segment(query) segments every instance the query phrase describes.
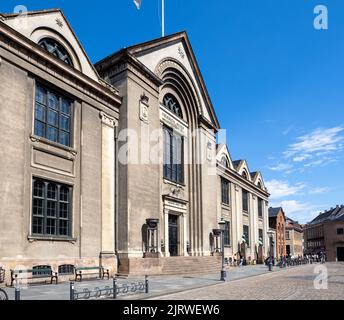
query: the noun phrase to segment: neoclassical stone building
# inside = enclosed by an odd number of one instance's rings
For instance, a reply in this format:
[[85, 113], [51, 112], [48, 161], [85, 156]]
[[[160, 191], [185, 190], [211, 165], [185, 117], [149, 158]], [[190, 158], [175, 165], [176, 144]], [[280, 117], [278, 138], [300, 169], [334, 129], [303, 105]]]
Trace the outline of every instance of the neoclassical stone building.
[[[267, 255], [267, 206], [268, 196], [260, 173], [250, 174], [245, 161], [232, 162], [226, 148], [219, 149], [216, 144], [216, 136], [220, 127], [195, 57], [187, 36], [184, 32], [124, 49], [104, 59], [93, 66], [61, 10], [54, 9], [27, 13], [23, 16], [14, 14], [0, 14], [0, 131], [1, 135], [0, 182], [0, 266], [6, 268], [48, 266], [62, 274], [72, 273], [73, 267], [100, 265], [110, 269], [112, 274], [140, 274], [179, 273], [212, 270], [219, 267], [219, 258], [214, 252], [214, 236], [220, 219], [225, 218], [230, 224], [232, 247], [226, 247], [226, 255], [231, 256], [236, 254], [244, 234], [251, 241], [240, 249], [248, 257], [255, 258], [257, 253]], [[221, 189], [220, 176], [231, 182], [229, 207], [220, 205]], [[247, 210], [241, 206], [242, 190], [246, 190]], [[228, 163], [223, 165], [223, 153]]]
[[233, 161], [226, 145], [220, 144], [217, 148], [217, 189], [218, 219], [223, 219], [226, 224], [224, 242], [225, 252], [225, 256], [233, 261], [238, 260], [243, 257], [247, 263], [251, 262], [262, 263], [269, 253], [269, 242], [268, 233], [269, 229], [268, 206], [268, 199], [269, 195], [265, 187], [263, 178], [261, 172], [250, 172], [247, 162], [244, 160]]

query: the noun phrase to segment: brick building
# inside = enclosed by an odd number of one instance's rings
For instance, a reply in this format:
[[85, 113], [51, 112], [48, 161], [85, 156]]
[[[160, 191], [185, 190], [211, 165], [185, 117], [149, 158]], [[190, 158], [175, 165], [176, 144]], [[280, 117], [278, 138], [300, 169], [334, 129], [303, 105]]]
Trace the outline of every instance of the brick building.
[[283, 210], [283, 208], [279, 207], [274, 208], [270, 207], [268, 213], [269, 211], [269, 224], [270, 228], [274, 229], [276, 233], [276, 244], [275, 242], [277, 258], [278, 257], [287, 255], [286, 254], [286, 248], [285, 233], [286, 219], [285, 214]]

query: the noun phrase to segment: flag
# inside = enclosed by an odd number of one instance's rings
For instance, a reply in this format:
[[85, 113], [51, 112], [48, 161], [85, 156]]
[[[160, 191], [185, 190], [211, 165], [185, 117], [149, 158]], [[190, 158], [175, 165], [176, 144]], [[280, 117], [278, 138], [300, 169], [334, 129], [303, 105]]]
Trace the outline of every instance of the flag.
[[142, 0], [133, 0], [135, 5], [136, 5], [137, 9], [140, 10], [141, 6]]

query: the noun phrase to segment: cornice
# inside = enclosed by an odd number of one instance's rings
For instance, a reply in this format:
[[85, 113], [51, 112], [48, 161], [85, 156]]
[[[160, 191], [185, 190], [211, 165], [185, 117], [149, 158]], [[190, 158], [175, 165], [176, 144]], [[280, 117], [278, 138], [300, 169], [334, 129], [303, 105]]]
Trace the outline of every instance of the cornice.
[[78, 90], [82, 90], [87, 92], [87, 94], [93, 98], [95, 96], [117, 107], [117, 108], [121, 105], [122, 99], [119, 95], [117, 89], [102, 81], [99, 83], [83, 74], [83, 73], [69, 66], [58, 59], [21, 34], [0, 21], [0, 47], [16, 55], [30, 63], [35, 65], [47, 72], [56, 77], [59, 75], [65, 79], [69, 80], [70, 84]]

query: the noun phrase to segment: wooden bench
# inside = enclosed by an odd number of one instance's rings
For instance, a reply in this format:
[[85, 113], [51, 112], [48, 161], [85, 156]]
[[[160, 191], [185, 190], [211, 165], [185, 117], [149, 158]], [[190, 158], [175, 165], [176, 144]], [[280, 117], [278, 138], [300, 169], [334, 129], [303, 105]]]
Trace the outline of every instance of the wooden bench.
[[12, 287], [14, 282], [15, 282], [19, 275], [24, 275], [19, 278], [21, 279], [29, 280], [44, 279], [49, 279], [51, 285], [55, 280], [55, 284], [58, 284], [58, 276], [57, 272], [53, 272], [50, 268], [36, 268], [32, 269], [23, 269], [11, 270], [11, 285]]
[[102, 267], [96, 266], [92, 266], [90, 267], [76, 267], [75, 270], [75, 281], [78, 281], [78, 278], [80, 282], [81, 282], [84, 275], [88, 276], [89, 275], [97, 275], [100, 279], [104, 279], [105, 276], [107, 276], [108, 281], [110, 277], [109, 273], [109, 269], [105, 269]]

